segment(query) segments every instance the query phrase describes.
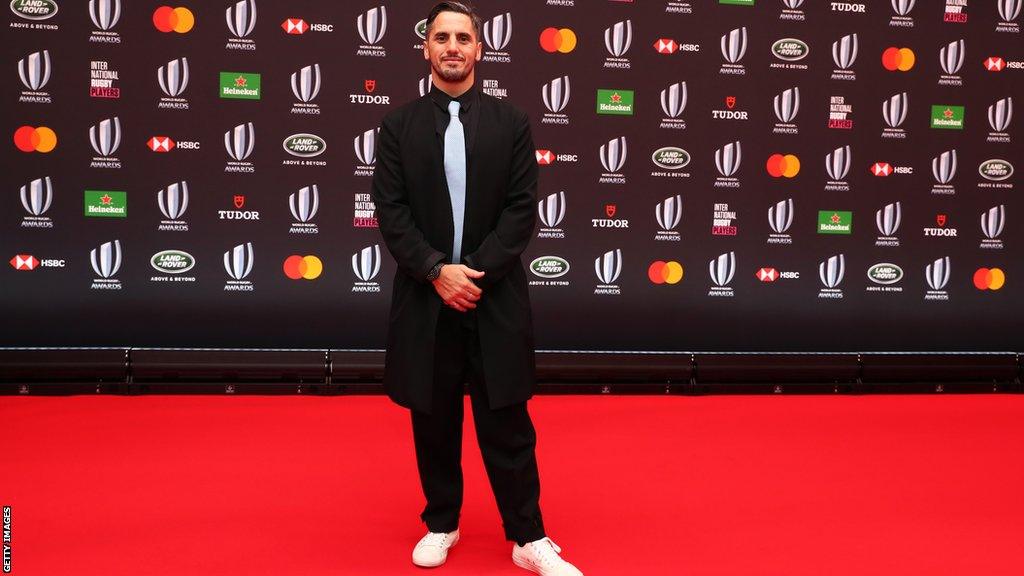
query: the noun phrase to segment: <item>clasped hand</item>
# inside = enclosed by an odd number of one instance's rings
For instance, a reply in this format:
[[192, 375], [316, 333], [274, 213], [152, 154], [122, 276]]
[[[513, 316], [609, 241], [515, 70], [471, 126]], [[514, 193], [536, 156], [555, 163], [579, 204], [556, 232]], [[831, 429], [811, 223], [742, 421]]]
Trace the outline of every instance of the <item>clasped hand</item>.
[[472, 280], [484, 277], [484, 272], [475, 270], [464, 265], [452, 264], [447, 264], [442, 267], [438, 278], [432, 281], [434, 288], [445, 304], [461, 312], [476, 308], [476, 302], [482, 297], [482, 290]]

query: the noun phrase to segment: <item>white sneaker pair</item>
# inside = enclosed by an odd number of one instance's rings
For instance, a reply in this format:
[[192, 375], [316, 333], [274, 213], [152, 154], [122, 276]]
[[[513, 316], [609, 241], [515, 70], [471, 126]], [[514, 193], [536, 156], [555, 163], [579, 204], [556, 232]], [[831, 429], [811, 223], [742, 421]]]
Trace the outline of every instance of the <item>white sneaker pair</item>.
[[[577, 568], [560, 557], [561, 549], [550, 538], [546, 537], [523, 545], [514, 545], [512, 553], [513, 562], [518, 566], [544, 576], [584, 576]], [[449, 533], [440, 533], [428, 532], [416, 545], [412, 554], [412, 560], [415, 565], [423, 567], [437, 567], [445, 563], [449, 549], [459, 541], [459, 529]]]

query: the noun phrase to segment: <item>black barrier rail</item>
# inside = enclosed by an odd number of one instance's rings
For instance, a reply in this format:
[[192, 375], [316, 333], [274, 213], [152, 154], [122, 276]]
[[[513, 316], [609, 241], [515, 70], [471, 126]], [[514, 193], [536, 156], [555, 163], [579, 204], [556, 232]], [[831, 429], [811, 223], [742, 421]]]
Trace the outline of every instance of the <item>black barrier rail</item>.
[[[626, 394], [837, 393], [1022, 392], [1022, 352], [630, 352], [592, 351], [537, 351], [537, 371], [540, 393]], [[0, 394], [145, 394], [149, 393], [370, 394], [382, 392], [384, 352], [380, 350], [285, 349], [113, 348], [0, 348]]]

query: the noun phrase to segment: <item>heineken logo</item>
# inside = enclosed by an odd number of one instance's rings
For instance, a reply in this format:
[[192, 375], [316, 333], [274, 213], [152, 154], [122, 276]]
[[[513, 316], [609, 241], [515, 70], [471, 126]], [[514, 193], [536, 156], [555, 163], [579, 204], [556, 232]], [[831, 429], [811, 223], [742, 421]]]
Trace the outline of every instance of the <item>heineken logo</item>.
[[12, 0], [10, 7], [11, 11], [22, 18], [30, 20], [43, 20], [51, 18], [57, 13], [59, 8], [56, 1], [52, 0]]
[[818, 216], [818, 227], [817, 232], [820, 234], [841, 234], [848, 235], [852, 233], [852, 217], [853, 215], [851, 211], [819, 211]]
[[771, 49], [773, 54], [778, 58], [785, 61], [797, 61], [801, 60], [807, 56], [809, 52], [809, 46], [804, 42], [798, 39], [792, 38], [785, 38], [777, 41], [773, 44]]
[[178, 274], [183, 273], [193, 268], [195, 264], [195, 260], [192, 255], [186, 252], [178, 250], [164, 250], [153, 255], [150, 262], [153, 268], [161, 272], [169, 274]]
[[302, 133], [289, 136], [284, 140], [283, 145], [284, 149], [291, 155], [305, 158], [318, 156], [326, 150], [327, 144], [323, 139], [315, 135]]
[[539, 277], [551, 279], [560, 277], [566, 274], [570, 267], [568, 261], [558, 256], [542, 256], [533, 260], [530, 265], [531, 271]]
[[964, 106], [950, 105], [933, 105], [931, 108], [931, 128], [938, 129], [949, 129], [962, 130], [964, 127]]
[[633, 115], [634, 111], [634, 90], [597, 89], [597, 107], [596, 112], [600, 114], [623, 115]]
[[669, 170], [674, 170], [682, 168], [689, 164], [690, 160], [690, 155], [686, 150], [676, 147], [664, 147], [655, 151], [652, 155], [652, 160], [655, 165], [661, 168]]
[[259, 100], [261, 97], [261, 74], [257, 73], [227, 72], [220, 72], [220, 98], [231, 99], [238, 99]]
[[897, 283], [903, 278], [904, 274], [902, 268], [897, 265], [889, 263], [879, 263], [870, 267], [867, 272], [868, 279], [877, 284], [888, 285]]
[[123, 218], [127, 217], [127, 204], [126, 199], [127, 193], [124, 191], [106, 191], [86, 190], [84, 193], [84, 216], [91, 217], [110, 217]]
[[1002, 181], [1008, 179], [1013, 175], [1014, 169], [1012, 165], [1008, 161], [1000, 159], [991, 159], [981, 163], [979, 167], [979, 172], [981, 176], [990, 181]]

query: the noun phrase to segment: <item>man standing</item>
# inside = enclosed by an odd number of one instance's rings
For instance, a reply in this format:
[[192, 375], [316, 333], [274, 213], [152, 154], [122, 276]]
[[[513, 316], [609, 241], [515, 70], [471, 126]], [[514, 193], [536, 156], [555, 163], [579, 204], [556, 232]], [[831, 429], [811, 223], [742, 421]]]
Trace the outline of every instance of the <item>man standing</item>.
[[384, 241], [398, 265], [394, 280], [387, 344], [384, 385], [391, 399], [411, 410], [417, 465], [427, 503], [421, 517], [429, 530], [413, 550], [413, 563], [425, 567], [440, 566], [459, 539], [458, 523], [463, 495], [461, 452], [464, 383], [468, 382], [479, 445], [508, 540], [515, 541], [512, 554], [515, 564], [543, 575], [581, 575], [576, 568], [559, 557], [560, 550], [545, 534], [539, 504], [539, 480], [535, 455], [536, 435], [526, 407], [534, 386], [534, 350], [527, 280], [519, 257], [533, 233], [537, 171], [528, 117], [522, 112], [475, 89], [474, 66], [481, 59], [480, 18], [461, 2], [440, 2], [429, 12], [423, 55], [430, 64], [433, 88], [428, 94], [387, 114], [380, 127], [372, 192]]

